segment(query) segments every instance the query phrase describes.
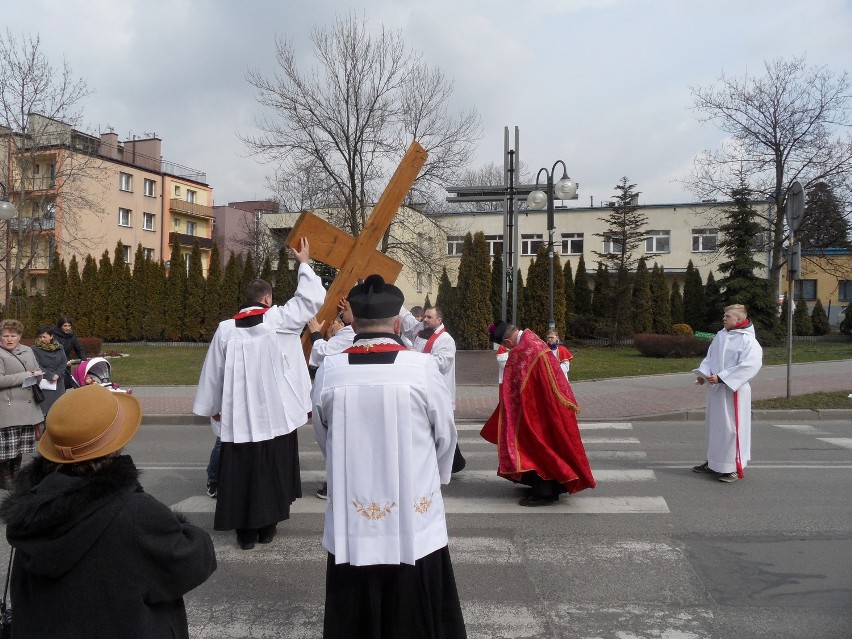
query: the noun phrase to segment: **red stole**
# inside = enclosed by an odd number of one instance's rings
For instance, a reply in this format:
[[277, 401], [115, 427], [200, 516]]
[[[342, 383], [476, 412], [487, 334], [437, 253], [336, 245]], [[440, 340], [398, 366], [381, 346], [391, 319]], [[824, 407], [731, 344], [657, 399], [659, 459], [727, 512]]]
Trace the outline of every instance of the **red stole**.
[[237, 320], [244, 319], [249, 317], [261, 315], [265, 313], [270, 310], [269, 307], [255, 307], [241, 311], [234, 315], [232, 319]]
[[433, 347], [434, 343], [437, 339], [444, 331], [444, 326], [442, 323], [428, 339], [426, 343], [422, 352], [428, 354], [430, 353]]
[[498, 446], [498, 474], [514, 481], [519, 481], [523, 472], [534, 471], [543, 479], [559, 481], [570, 494], [596, 485], [590, 469], [576, 419], [577, 403], [569, 384], [547, 345], [531, 331], [525, 329], [518, 344], [512, 350], [505, 369], [498, 406], [481, 431], [482, 437]]

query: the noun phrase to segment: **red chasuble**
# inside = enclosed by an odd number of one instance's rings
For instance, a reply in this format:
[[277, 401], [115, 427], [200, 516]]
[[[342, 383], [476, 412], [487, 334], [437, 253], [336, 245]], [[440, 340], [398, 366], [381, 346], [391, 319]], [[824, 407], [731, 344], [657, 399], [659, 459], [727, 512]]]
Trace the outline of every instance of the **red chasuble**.
[[534, 470], [542, 479], [559, 481], [570, 494], [596, 485], [590, 469], [576, 419], [577, 403], [569, 384], [547, 344], [529, 330], [524, 330], [519, 342], [511, 351], [505, 367], [498, 406], [481, 431], [483, 438], [498, 446], [498, 474], [513, 481], [520, 481], [522, 473]]

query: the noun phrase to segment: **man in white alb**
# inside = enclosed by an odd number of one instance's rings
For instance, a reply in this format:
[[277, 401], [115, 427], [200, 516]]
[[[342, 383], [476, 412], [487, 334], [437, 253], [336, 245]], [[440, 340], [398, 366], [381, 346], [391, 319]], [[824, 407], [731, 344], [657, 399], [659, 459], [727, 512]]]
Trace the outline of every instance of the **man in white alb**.
[[399, 336], [402, 292], [373, 274], [349, 293], [356, 336], [353, 345], [341, 354], [327, 356], [316, 373], [313, 395], [313, 422], [317, 441], [326, 459], [328, 496], [322, 545], [328, 550], [324, 634], [325, 639], [358, 639], [370, 637], [439, 637], [457, 639], [466, 636], [447, 543], [448, 539], [441, 484], [449, 483], [457, 436], [449, 393], [434, 358], [406, 349]]

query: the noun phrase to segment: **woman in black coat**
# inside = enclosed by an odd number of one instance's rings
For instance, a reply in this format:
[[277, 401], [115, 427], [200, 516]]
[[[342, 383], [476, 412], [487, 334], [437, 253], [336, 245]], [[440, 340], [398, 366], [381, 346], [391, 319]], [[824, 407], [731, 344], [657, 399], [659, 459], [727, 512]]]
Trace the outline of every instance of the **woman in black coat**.
[[46, 432], [39, 443], [39, 456], [22, 469], [13, 492], [0, 506], [0, 517], [5, 521], [7, 539], [15, 550], [10, 589], [14, 608], [14, 636], [63, 638], [120, 637], [124, 639], [189, 638], [183, 595], [203, 583], [217, 567], [213, 545], [209, 533], [182, 520], [164, 504], [142, 491], [133, 459], [120, 453], [134, 435], [141, 421], [141, 410], [134, 396], [112, 392], [96, 384], [66, 393], [54, 405], [47, 418]]
[[[61, 315], [57, 321], [57, 326], [54, 332], [54, 336], [58, 343], [62, 345], [67, 360], [72, 360], [72, 353], [81, 360], [86, 360], [86, 354], [73, 330], [72, 320], [67, 316]], [[70, 371], [66, 367], [65, 376], [65, 388], [68, 389], [74, 388], [74, 383]]]
[[33, 353], [43, 374], [43, 380], [57, 384], [55, 390], [43, 389], [45, 400], [38, 405], [45, 416], [53, 404], [65, 391], [65, 373], [67, 369], [67, 358], [63, 348], [54, 337], [54, 326], [44, 326], [38, 330], [36, 340], [32, 348]]

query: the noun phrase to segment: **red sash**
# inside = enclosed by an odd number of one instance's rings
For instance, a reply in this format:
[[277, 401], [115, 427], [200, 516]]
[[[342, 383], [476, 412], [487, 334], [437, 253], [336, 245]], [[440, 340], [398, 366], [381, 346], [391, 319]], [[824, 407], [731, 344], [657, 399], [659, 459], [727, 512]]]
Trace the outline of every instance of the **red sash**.
[[422, 352], [427, 354], [430, 353], [436, 340], [443, 332], [443, 324], [440, 332], [437, 331], [430, 336], [426, 343]]
[[405, 346], [398, 344], [375, 344], [377, 345], [365, 344], [367, 345], [352, 346], [342, 351], [349, 354], [354, 353], [360, 354], [371, 353], [379, 353], [408, 350]]
[[246, 319], [244, 318], [265, 314], [269, 309], [270, 311], [269, 307], [261, 307], [257, 308], [252, 308], [238, 313], [233, 316], [233, 319], [235, 320]]

